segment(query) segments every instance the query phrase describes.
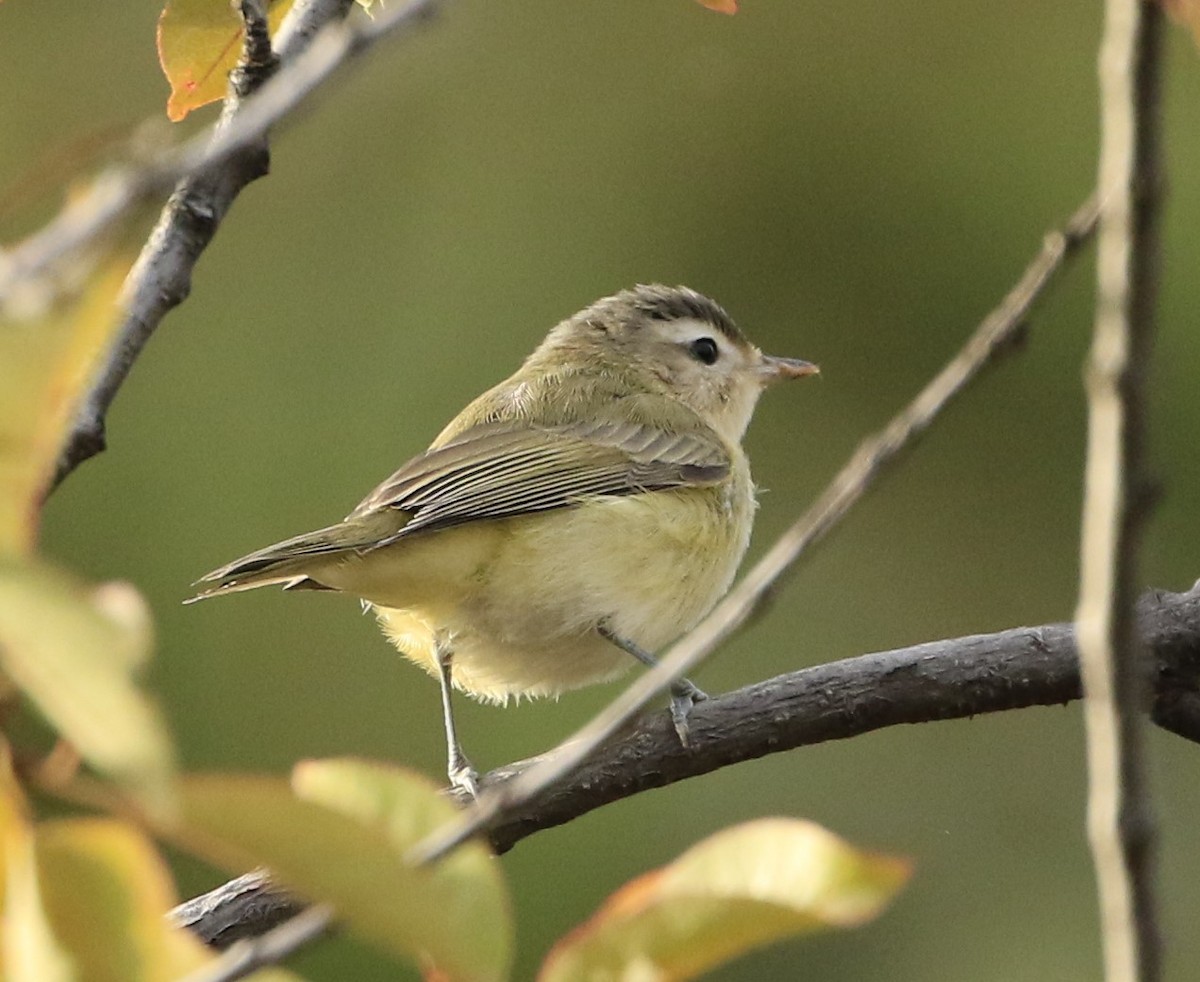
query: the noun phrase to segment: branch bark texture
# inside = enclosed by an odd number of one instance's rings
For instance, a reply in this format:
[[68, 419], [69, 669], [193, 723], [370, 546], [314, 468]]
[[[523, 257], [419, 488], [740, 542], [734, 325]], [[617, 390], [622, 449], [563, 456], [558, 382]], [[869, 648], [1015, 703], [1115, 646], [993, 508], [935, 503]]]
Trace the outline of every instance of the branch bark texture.
[[[779, 676], [697, 704], [689, 718], [691, 746], [681, 747], [668, 712], [655, 712], [640, 720], [632, 731], [610, 742], [561, 783], [545, 791], [490, 826], [488, 835], [495, 850], [503, 853], [528, 836], [569, 821], [609, 803], [743, 761], [835, 739], [844, 739], [895, 725], [963, 718], [1032, 706], [1068, 704], [1082, 692], [1072, 624], [1052, 624], [940, 641], [847, 659]], [[1160, 726], [1200, 744], [1200, 584], [1186, 593], [1150, 592], [1139, 605], [1139, 639], [1152, 656], [1153, 718]], [[221, 948], [240, 938], [263, 933], [295, 913], [302, 905], [271, 884], [265, 873], [253, 873], [178, 907], [173, 917], [208, 943]], [[543, 761], [536, 758], [501, 767], [482, 777], [484, 787], [500, 787]]]
[[1159, 98], [1163, 17], [1159, 5], [1138, 0], [1108, 0], [1100, 65], [1102, 138], [1098, 186], [1101, 196], [1096, 319], [1087, 376], [1089, 416], [1078, 621], [1085, 703], [1089, 779], [1088, 828], [1099, 893], [1106, 982], [1154, 982], [1163, 972], [1152, 864], [1156, 830], [1145, 765], [1143, 714], [1149, 697], [1144, 658], [1134, 621], [1140, 543], [1151, 503], [1146, 465], [1146, 380], [1153, 337], [1159, 262], [1158, 214], [1161, 197]]
[[184, 977], [180, 982], [233, 982], [251, 975], [261, 969], [280, 963], [301, 948], [327, 931], [332, 923], [333, 910], [328, 905], [320, 904], [297, 910], [292, 916], [256, 937], [247, 937], [230, 946], [215, 962]]

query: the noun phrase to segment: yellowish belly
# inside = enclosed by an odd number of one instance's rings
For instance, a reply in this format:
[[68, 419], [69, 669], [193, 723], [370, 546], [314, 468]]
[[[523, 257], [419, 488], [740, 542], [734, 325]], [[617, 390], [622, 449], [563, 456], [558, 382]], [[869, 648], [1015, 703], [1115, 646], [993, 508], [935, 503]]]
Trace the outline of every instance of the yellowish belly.
[[595, 632], [601, 622], [651, 653], [690, 629], [727, 590], [748, 542], [754, 504], [748, 473], [740, 473], [729, 488], [693, 489], [594, 499], [574, 508], [511, 519], [477, 523], [413, 537], [327, 572], [322, 581], [372, 602], [386, 634], [406, 656], [434, 675], [436, 643], [443, 639], [452, 651], [454, 685], [478, 698], [502, 702], [511, 698], [545, 696], [617, 676], [634, 660]]

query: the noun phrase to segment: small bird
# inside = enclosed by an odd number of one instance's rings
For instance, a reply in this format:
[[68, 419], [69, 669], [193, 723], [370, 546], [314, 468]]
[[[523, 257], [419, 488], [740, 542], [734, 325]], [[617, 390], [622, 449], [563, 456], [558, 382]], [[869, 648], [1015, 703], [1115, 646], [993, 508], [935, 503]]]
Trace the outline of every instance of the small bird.
[[[742, 439], [762, 390], [773, 382], [817, 374], [811, 362], [765, 355], [745, 338], [721, 305], [685, 286], [641, 285], [599, 300], [556, 326], [514, 374], [470, 403], [429, 446], [379, 485], [342, 522], [258, 550], [202, 577], [210, 585], [192, 600], [277, 584], [288, 590], [329, 590], [354, 595], [375, 612], [383, 630], [402, 654], [440, 680], [450, 783], [475, 794], [477, 777], [458, 742], [451, 705], [452, 686], [484, 701], [503, 704], [511, 698], [549, 696], [619, 676], [635, 659], [652, 667], [655, 652], [693, 627], [727, 591], [748, 544], [757, 502]], [[687, 741], [687, 713], [704, 694], [684, 678], [672, 687], [672, 715], [681, 740]]]

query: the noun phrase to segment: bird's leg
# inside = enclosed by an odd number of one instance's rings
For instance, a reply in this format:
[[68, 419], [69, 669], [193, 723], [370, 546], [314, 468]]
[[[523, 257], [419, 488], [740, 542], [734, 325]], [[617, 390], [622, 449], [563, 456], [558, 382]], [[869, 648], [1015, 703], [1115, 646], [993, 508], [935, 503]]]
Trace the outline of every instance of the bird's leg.
[[[673, 681], [670, 688], [671, 696], [670, 709], [674, 727], [683, 746], [689, 746], [689, 730], [688, 717], [694, 704], [710, 698], [686, 677]], [[611, 628], [602, 623], [596, 628], [600, 635], [648, 667], [653, 668], [659, 664], [656, 658], [633, 642], [613, 632]]]
[[451, 786], [464, 790], [473, 798], [478, 796], [477, 774], [463, 752], [457, 736], [453, 715], [451, 697], [452, 687], [451, 683], [453, 654], [452, 648], [446, 639], [439, 638], [435, 644], [435, 657], [439, 670], [445, 732], [448, 751], [447, 773]]

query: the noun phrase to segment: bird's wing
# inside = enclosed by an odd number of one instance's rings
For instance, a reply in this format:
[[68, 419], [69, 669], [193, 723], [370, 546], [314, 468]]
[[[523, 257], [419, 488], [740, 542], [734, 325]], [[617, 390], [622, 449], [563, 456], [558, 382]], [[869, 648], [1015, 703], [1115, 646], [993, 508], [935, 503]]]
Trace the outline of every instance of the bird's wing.
[[548, 426], [506, 422], [477, 425], [410, 461], [375, 489], [350, 515], [351, 520], [384, 510], [399, 510], [412, 516], [403, 529], [375, 544], [375, 549], [415, 532], [443, 528], [477, 520], [503, 518], [566, 507], [596, 495], [624, 495], [670, 488], [713, 485], [728, 476], [730, 455], [713, 431], [668, 432], [643, 423], [601, 420]]

